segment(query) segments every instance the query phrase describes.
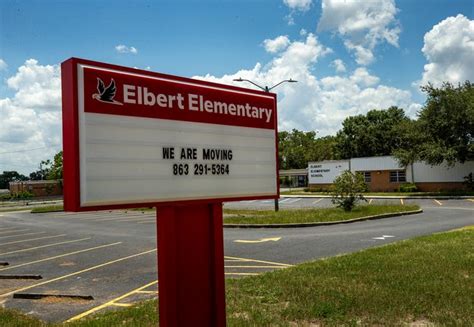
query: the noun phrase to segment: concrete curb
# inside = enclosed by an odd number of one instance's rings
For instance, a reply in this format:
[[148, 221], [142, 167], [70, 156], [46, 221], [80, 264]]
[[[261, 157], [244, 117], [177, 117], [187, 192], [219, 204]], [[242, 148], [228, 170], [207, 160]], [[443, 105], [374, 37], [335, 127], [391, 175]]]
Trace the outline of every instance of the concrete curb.
[[[372, 196], [368, 195], [363, 197], [370, 199], [474, 199], [474, 196], [408, 196], [410, 195], [404, 196], [402, 195], [390, 196], [374, 195]], [[333, 196], [329, 195], [280, 195], [280, 197], [285, 198], [330, 198]]]
[[348, 220], [327, 222], [302, 223], [288, 224], [224, 224], [224, 228], [296, 228], [309, 227], [324, 226], [341, 224], [345, 224], [362, 221], [380, 219], [395, 217], [400, 216], [411, 215], [421, 213], [423, 212], [422, 208], [417, 210], [404, 212], [394, 213], [389, 213], [358, 218]]

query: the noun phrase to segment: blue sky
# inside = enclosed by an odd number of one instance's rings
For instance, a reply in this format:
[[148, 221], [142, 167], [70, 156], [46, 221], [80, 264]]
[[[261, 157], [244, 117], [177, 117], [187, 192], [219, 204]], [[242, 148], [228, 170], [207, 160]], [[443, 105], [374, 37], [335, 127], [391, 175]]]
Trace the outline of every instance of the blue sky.
[[[276, 89], [279, 99], [280, 129], [317, 130], [320, 135], [334, 134], [345, 117], [375, 108], [384, 109], [391, 105], [401, 106], [414, 118], [425, 98], [418, 90], [419, 85], [429, 81], [438, 84], [445, 80], [455, 83], [468, 79], [474, 80], [473, 62], [474, 26], [472, 0], [396, 0], [346, 1], [342, 0], [216, 1], [18, 1], [2, 0], [0, 8], [0, 170], [16, 169], [27, 173], [61, 148], [59, 73], [58, 64], [72, 56], [79, 57], [188, 77], [201, 78], [229, 84], [234, 77], [243, 76], [265, 85], [275, 83], [282, 79], [292, 77], [301, 82]], [[14, 151], [40, 147], [44, 150], [18, 152]], [[337, 70], [335, 60], [341, 64]]]

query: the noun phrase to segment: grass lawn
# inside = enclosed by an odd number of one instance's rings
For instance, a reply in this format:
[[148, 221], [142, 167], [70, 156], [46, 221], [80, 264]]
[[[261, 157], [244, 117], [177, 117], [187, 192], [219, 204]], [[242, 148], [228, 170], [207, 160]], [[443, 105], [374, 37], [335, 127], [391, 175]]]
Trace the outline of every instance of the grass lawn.
[[354, 208], [351, 212], [346, 212], [339, 208], [324, 208], [310, 209], [288, 210], [281, 210], [277, 212], [270, 210], [235, 210], [227, 209], [223, 212], [228, 216], [224, 218], [224, 224], [276, 224], [299, 223], [327, 222], [347, 220], [369, 216], [390, 213], [395, 213], [418, 210], [420, 206], [414, 205], [365, 205]]
[[[311, 324], [327, 326], [381, 326], [408, 325], [412, 323], [423, 323], [438, 326], [472, 326], [474, 322], [474, 227], [428, 236], [370, 249], [351, 254], [307, 263], [286, 269], [240, 279], [228, 279], [226, 283], [228, 326], [307, 326]], [[156, 301], [149, 301], [130, 308], [99, 314], [73, 323], [48, 325], [4, 309], [0, 309], [0, 326], [12, 327], [61, 326], [89, 327], [96, 326], [157, 326]]]
[[255, 277], [228, 281], [227, 288], [228, 321], [230, 326], [288, 326], [289, 322], [296, 322], [298, 326], [307, 326], [311, 323], [330, 325], [402, 325], [406, 323], [425, 321], [441, 325], [472, 326], [474, 321], [474, 228], [439, 234], [371, 249], [352, 254], [309, 263]]
[[46, 206], [36, 207], [31, 210], [31, 213], [38, 213], [57, 212], [62, 211], [64, 210], [63, 205], [49, 205], [51, 206]]

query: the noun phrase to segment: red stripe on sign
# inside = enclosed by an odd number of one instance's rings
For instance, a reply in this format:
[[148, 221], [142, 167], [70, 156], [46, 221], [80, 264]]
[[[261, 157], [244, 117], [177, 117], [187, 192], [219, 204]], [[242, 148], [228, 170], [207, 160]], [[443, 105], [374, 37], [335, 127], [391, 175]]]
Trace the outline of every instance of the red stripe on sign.
[[84, 95], [84, 111], [94, 113], [187, 121], [269, 129], [275, 129], [276, 123], [276, 95], [271, 93], [265, 94], [254, 94], [243, 89], [239, 92], [233, 88], [228, 88], [224, 85], [218, 87], [205, 84], [196, 80], [183, 81], [144, 75], [137, 75], [88, 67], [84, 67], [83, 71]]

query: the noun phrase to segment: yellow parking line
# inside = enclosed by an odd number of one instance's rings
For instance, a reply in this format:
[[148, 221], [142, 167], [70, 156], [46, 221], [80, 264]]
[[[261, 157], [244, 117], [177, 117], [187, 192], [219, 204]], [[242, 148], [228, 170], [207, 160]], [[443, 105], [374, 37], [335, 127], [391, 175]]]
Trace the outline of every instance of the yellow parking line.
[[474, 199], [466, 199], [469, 201], [474, 202]]
[[402, 198], [400, 198], [401, 205], [404, 205], [404, 202]]
[[131, 295], [158, 283], [158, 280], [156, 280], [129, 292], [110, 301], [98, 306], [93, 308], [78, 315], [74, 316], [66, 321], [66, 322], [70, 322], [84, 317], [89, 315], [100, 310], [116, 303], [116, 302], [121, 300]]
[[0, 268], [0, 271], [2, 271], [16, 268], [24, 266], [33, 264], [47, 261], [56, 259], [67, 256], [86, 252], [98, 249], [116, 245], [123, 243], [121, 242], [115, 242], [117, 243], [113, 243], [94, 247], [76, 251], [63, 254], [38, 260], [33, 261], [20, 264], [12, 266], [9, 266], [5, 268]]
[[442, 203], [439, 201], [435, 199], [432, 201], [435, 201], [438, 205], [442, 206]]
[[6, 245], [19, 243], [31, 241], [46, 239], [60, 237], [68, 235], [66, 234], [60, 234], [58, 235], [50, 236], [35, 238], [23, 240], [14, 241], [0, 244], [0, 246]]
[[[34, 232], [32, 233], [28, 233], [16, 235], [2, 236], [0, 238], [4, 239], [7, 238], [16, 237], [32, 235], [43, 234], [47, 232]], [[3, 242], [2, 245], [4, 244]]]
[[58, 245], [72, 243], [87, 240], [91, 239], [91, 237], [87, 237], [89, 238], [75, 239], [77, 240], [66, 241], [55, 243], [29, 248], [18, 250], [8, 252], [0, 253], [0, 255], [4, 255], [16, 253], [25, 252], [43, 248], [54, 246]]
[[110, 305], [114, 306], [123, 307], [129, 307], [133, 305], [134, 304], [128, 303], [113, 303]]
[[315, 204], [323, 200], [323, 198], [321, 198], [317, 200], [313, 202], [311, 203], [314, 204]]
[[235, 259], [246, 262], [256, 262], [269, 264], [283, 266], [287, 267], [291, 267], [293, 265], [287, 264], [274, 262], [268, 261], [259, 260], [242, 258], [236, 257], [226, 256], [223, 258], [234, 259]]
[[20, 232], [28, 231], [30, 229], [17, 229], [19, 230], [15, 230], [0, 232], [0, 235], [11, 233]]
[[157, 251], [156, 248], [151, 250], [146, 251], [114, 260], [101, 264], [94, 266], [78, 271], [55, 278], [31, 285], [14, 290], [6, 293], [0, 294], [0, 298], [8, 296], [13, 294], [19, 292], [39, 286], [51, 283], [60, 280], [64, 279], [80, 274], [93, 270], [119, 262], [132, 258], [142, 255]]
[[276, 265], [270, 266], [253, 266], [249, 265], [251, 266], [225, 266], [225, 268], [248, 268], [265, 269], [272, 268], [283, 269], [288, 267], [280, 266], [274, 266]]

